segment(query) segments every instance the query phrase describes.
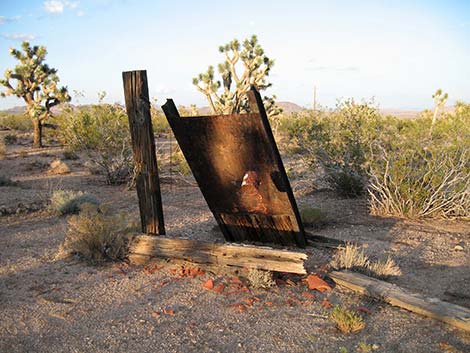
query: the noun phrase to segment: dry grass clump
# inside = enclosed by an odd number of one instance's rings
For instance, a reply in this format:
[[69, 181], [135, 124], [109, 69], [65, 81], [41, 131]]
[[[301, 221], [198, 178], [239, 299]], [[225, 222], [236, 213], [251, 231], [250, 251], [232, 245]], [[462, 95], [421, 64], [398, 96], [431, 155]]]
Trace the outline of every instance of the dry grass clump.
[[337, 269], [359, 269], [368, 267], [369, 263], [369, 257], [364, 253], [363, 249], [353, 244], [348, 244], [348, 245], [336, 253], [335, 254], [331, 263], [332, 266]]
[[247, 279], [248, 279], [251, 286], [251, 287], [259, 289], [260, 288], [267, 289], [272, 287], [276, 284], [273, 278], [273, 276], [272, 272], [256, 269], [250, 269], [248, 272]]
[[91, 204], [83, 204], [80, 213], [76, 216], [72, 216], [69, 220], [69, 224], [63, 246], [63, 249], [69, 254], [75, 254], [93, 263], [101, 263], [107, 261], [115, 261], [124, 259], [127, 254], [130, 238], [126, 221], [124, 214], [114, 215], [104, 208], [99, 208], [95, 205]]
[[337, 329], [344, 333], [355, 333], [365, 328], [365, 323], [361, 315], [342, 306], [338, 305], [333, 308], [333, 309], [330, 315], [331, 320], [336, 324]]
[[353, 244], [349, 244], [335, 254], [331, 262], [331, 266], [337, 269], [348, 269], [363, 273], [377, 278], [384, 279], [389, 277], [402, 275], [399, 267], [392, 258], [389, 257], [385, 260], [371, 261], [362, 248]]
[[70, 173], [70, 169], [67, 164], [62, 161], [59, 159], [58, 159], [51, 162], [50, 167], [48, 171], [49, 174], [53, 174], [58, 175], [66, 174]]
[[385, 279], [389, 277], [398, 276], [402, 274], [399, 267], [392, 258], [389, 257], [385, 260], [380, 260], [370, 263], [368, 269], [368, 273], [376, 278]]
[[56, 190], [52, 192], [50, 200], [50, 209], [62, 215], [69, 214], [75, 214], [79, 212], [81, 205], [86, 204], [86, 203], [91, 204], [98, 205], [99, 203], [98, 199], [95, 196], [78, 191], [66, 190]]

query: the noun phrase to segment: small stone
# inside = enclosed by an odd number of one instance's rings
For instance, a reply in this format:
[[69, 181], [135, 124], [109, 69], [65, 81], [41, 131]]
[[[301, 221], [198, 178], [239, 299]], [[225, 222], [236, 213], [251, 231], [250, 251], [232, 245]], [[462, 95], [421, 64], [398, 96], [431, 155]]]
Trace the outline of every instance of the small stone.
[[463, 251], [464, 249], [465, 248], [461, 245], [456, 245], [454, 248], [455, 251]]

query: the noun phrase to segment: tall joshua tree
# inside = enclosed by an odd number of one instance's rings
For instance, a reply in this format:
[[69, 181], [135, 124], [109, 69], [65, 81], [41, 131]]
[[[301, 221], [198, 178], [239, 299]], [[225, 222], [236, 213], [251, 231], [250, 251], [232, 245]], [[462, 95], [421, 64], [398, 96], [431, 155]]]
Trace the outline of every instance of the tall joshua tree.
[[[71, 100], [66, 87], [58, 87], [59, 78], [57, 74], [57, 69], [51, 68], [44, 62], [47, 54], [47, 49], [43, 46], [32, 46], [26, 41], [22, 43], [22, 50], [14, 49], [10, 49], [10, 54], [20, 62], [14, 69], [6, 69], [4, 78], [0, 80], [0, 85], [6, 87], [5, 91], [0, 93], [2, 97], [13, 95], [23, 99], [27, 106], [27, 113], [33, 122], [34, 132], [33, 147], [42, 147], [42, 129], [45, 122], [51, 115], [51, 108], [56, 105], [63, 102], [67, 102]], [[16, 83], [12, 83], [11, 80], [16, 80]]]
[[[242, 46], [236, 38], [225, 45], [219, 47], [219, 52], [225, 55], [225, 60], [217, 66], [222, 80], [215, 80], [214, 66], [210, 66], [206, 72], [200, 74], [193, 79], [193, 83], [199, 91], [205, 95], [213, 114], [224, 114], [241, 113], [249, 111], [248, 103], [246, 95], [252, 85], [259, 91], [266, 89], [272, 85], [266, 81], [274, 62], [265, 55], [263, 49], [258, 43], [257, 37], [254, 34], [251, 38], [244, 40]], [[269, 116], [276, 116], [283, 111], [275, 104], [274, 97], [264, 97], [264, 101], [267, 112]], [[236, 70], [243, 67], [243, 71], [241, 74]]]

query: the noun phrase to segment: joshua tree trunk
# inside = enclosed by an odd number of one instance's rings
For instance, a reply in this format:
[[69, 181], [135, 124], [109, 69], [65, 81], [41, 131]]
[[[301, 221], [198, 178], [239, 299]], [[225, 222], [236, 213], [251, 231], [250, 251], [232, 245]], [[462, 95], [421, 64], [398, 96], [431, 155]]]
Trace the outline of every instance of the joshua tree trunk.
[[42, 140], [42, 129], [43, 127], [41, 121], [38, 119], [33, 119], [33, 125], [34, 129], [33, 138], [33, 147], [36, 148], [41, 148], [43, 147]]

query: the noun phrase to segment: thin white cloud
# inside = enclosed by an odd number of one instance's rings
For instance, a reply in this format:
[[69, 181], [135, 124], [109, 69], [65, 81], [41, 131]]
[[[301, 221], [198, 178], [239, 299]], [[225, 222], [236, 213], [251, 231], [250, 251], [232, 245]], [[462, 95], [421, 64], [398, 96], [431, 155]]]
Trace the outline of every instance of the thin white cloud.
[[18, 16], [10, 17], [0, 16], [0, 25], [12, 22], [15, 22], [17, 21], [22, 17]]
[[28, 41], [36, 39], [37, 37], [36, 35], [30, 34], [10, 33], [2, 33], [0, 36], [4, 38], [9, 40], [20, 41]]
[[70, 9], [74, 9], [78, 8], [79, 4], [79, 1], [64, 1], [64, 6], [70, 8]]
[[66, 8], [73, 9], [77, 9], [79, 6], [80, 2], [78, 1], [72, 1], [64, 0], [66, 1], [56, 0], [46, 0], [48, 1], [44, 1], [44, 7], [46, 11], [52, 14], [62, 14]]
[[307, 67], [306, 70], [311, 71], [328, 71], [347, 72], [356, 72], [360, 71], [360, 68], [356, 66], [343, 66], [345, 67], [337, 66], [314, 66], [312, 67]]
[[64, 3], [61, 1], [53, 0], [49, 0], [44, 2], [44, 7], [47, 12], [54, 14], [63, 13], [64, 9]]
[[159, 95], [171, 94], [171, 93], [175, 92], [175, 89], [167, 86], [165, 85], [159, 85], [155, 91], [156, 94]]
[[76, 12], [76, 16], [81, 17], [85, 16], [85, 12], [81, 10], [79, 10]]

